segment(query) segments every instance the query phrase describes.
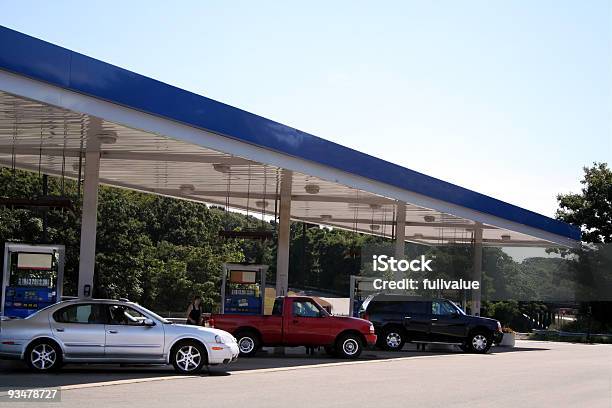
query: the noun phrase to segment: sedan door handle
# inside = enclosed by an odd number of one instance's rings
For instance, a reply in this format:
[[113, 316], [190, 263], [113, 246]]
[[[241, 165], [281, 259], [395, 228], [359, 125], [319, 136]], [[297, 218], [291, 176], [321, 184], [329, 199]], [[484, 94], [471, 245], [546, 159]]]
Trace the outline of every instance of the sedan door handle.
[[431, 321], [436, 321], [439, 319], [436, 318], [432, 318]]
[[59, 332], [64, 332], [64, 328], [56, 328], [56, 331]]
[[111, 334], [116, 334], [119, 332], [116, 330], [109, 330], [108, 333]]

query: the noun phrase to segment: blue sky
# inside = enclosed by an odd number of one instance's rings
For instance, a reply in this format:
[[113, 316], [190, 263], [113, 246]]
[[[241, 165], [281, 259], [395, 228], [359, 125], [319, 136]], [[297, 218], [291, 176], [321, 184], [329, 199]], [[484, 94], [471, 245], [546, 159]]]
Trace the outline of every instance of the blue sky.
[[610, 1], [386, 1], [382, 2], [332, 1], [291, 2], [287, 1], [106, 1], [94, 2], [62, 1], [3, 2], [0, 8], [0, 24], [241, 108], [396, 163], [547, 215], [554, 215], [557, 192], [579, 191], [582, 167], [596, 161], [612, 162], [612, 9]]

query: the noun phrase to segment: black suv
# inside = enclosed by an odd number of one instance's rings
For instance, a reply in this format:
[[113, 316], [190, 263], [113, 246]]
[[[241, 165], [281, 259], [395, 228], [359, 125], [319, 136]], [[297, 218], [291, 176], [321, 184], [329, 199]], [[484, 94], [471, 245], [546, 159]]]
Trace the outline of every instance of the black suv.
[[437, 343], [458, 345], [465, 351], [480, 353], [486, 353], [494, 342], [498, 343], [502, 336], [501, 325], [497, 320], [467, 315], [451, 301], [444, 299], [428, 299], [399, 295], [379, 294], [369, 296], [363, 303], [360, 310], [360, 317], [369, 320], [373, 323], [378, 339], [377, 346], [387, 350], [401, 350], [406, 342], [419, 343]]

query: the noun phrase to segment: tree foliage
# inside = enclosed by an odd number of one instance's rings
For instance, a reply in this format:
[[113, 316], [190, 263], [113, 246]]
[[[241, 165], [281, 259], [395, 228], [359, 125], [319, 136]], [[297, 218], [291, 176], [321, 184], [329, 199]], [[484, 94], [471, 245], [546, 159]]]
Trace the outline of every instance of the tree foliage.
[[606, 163], [594, 163], [593, 167], [584, 167], [584, 176], [581, 182], [583, 186], [581, 193], [559, 194], [557, 197], [559, 208], [556, 214], [557, 218], [574, 225], [579, 226], [582, 230], [582, 241], [592, 243], [612, 243], [612, 171]]
[[[184, 310], [194, 293], [203, 296], [205, 309], [214, 311], [219, 305], [222, 267], [223, 262], [251, 262], [269, 265], [267, 281], [274, 284], [276, 269], [276, 225], [244, 214], [225, 211], [218, 207], [105, 186], [101, 186], [99, 190], [94, 296], [115, 298], [125, 297], [162, 312]], [[290, 282], [291, 286], [320, 288], [341, 294], [348, 294], [349, 276], [360, 272], [359, 250], [365, 242], [380, 239], [345, 231], [328, 229], [299, 223], [291, 223]], [[74, 210], [54, 210], [44, 211], [31, 208], [16, 209], [0, 207], [0, 243], [11, 241], [64, 244], [67, 250], [64, 289], [64, 295], [76, 295], [77, 291], [80, 240], [80, 199], [77, 182], [49, 177], [49, 195], [64, 195], [74, 203]], [[41, 178], [36, 173], [16, 171], [4, 168], [0, 170], [0, 196], [33, 198], [42, 195]], [[275, 237], [269, 241], [222, 239], [217, 235], [220, 230], [257, 229], [272, 231]], [[43, 233], [43, 220], [46, 216], [48, 226], [46, 237]]]

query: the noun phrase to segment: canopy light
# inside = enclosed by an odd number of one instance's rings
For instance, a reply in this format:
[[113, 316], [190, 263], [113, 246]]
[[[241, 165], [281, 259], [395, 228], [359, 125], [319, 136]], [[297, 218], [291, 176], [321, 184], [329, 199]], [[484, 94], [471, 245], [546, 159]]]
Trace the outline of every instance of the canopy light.
[[318, 194], [320, 190], [320, 187], [316, 184], [306, 184], [305, 187], [305, 191], [309, 194]]
[[112, 133], [101, 133], [97, 135], [97, 138], [100, 144], [115, 144], [117, 140], [117, 138], [116, 134]]
[[194, 185], [192, 184], [183, 184], [179, 186], [179, 189], [182, 194], [189, 195], [194, 193], [195, 189]]
[[222, 163], [214, 163], [213, 165], [213, 169], [218, 172], [223, 173], [229, 173], [229, 172], [231, 169], [230, 165]]
[[502, 242], [503, 241], [509, 241], [511, 240], [511, 236], [509, 235], [501, 235]]
[[431, 215], [425, 215], [424, 218], [425, 222], [434, 222], [435, 220], [435, 216]]

